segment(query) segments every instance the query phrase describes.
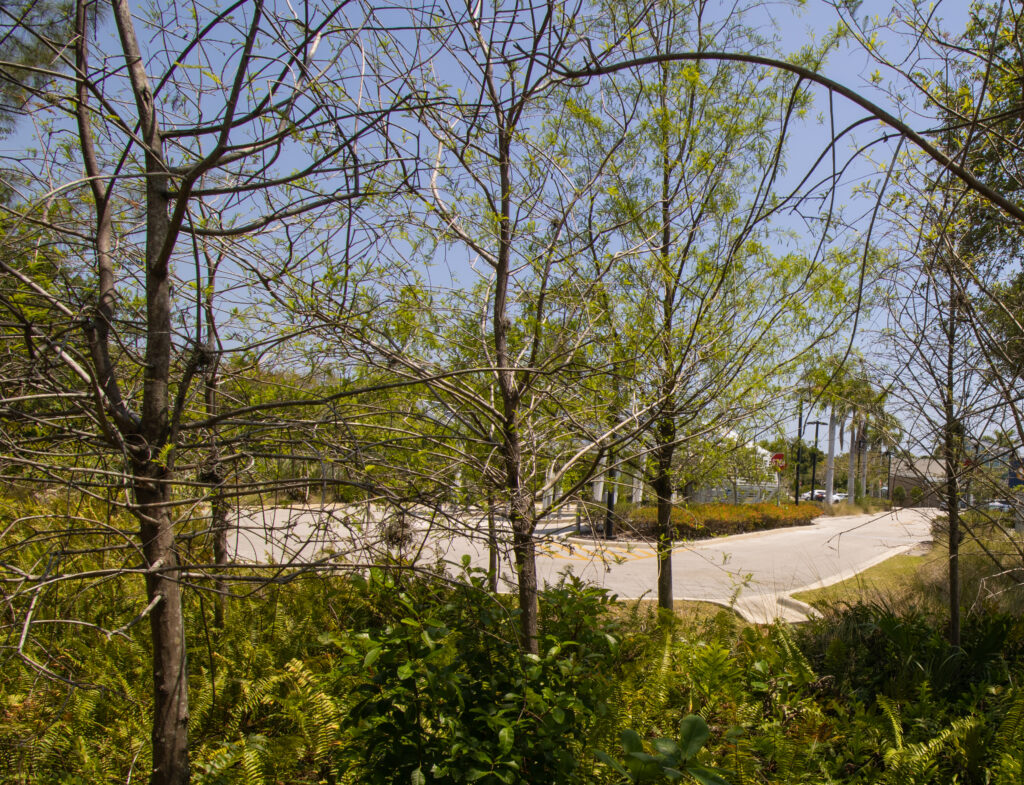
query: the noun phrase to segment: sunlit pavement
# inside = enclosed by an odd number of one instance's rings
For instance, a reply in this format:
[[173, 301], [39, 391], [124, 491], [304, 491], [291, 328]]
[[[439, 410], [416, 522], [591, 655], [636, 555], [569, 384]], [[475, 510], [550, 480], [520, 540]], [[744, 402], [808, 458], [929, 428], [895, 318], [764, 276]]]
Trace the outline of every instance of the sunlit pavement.
[[[935, 510], [904, 509], [892, 513], [820, 518], [812, 525], [677, 544], [672, 553], [673, 586], [675, 599], [705, 601], [731, 607], [749, 621], [763, 623], [776, 619], [804, 621], [811, 609], [791, 598], [792, 593], [838, 582], [931, 539], [930, 522]], [[405, 519], [404, 536], [383, 537], [380, 513], [338, 506], [313, 509], [272, 509], [240, 515], [233, 545], [239, 561], [287, 564], [326, 562], [365, 565], [373, 564], [385, 550], [401, 549], [404, 557], [426, 563], [444, 562], [454, 575], [467, 557], [471, 567], [487, 568], [489, 558], [486, 516], [479, 510], [449, 511], [448, 515], [410, 510]], [[555, 583], [562, 572], [570, 572], [591, 583], [605, 587], [623, 599], [656, 598], [657, 554], [650, 543], [611, 542], [576, 536], [575, 514], [570, 512], [546, 521], [537, 531], [537, 561], [539, 582]], [[515, 590], [515, 579], [509, 533], [499, 524], [499, 575], [503, 591]]]

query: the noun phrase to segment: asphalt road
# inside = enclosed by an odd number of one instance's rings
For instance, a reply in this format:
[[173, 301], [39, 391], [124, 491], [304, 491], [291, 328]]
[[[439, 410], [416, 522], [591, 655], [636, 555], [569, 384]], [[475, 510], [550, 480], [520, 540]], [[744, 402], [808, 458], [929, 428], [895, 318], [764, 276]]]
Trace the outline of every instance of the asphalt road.
[[[929, 540], [932, 510], [901, 510], [891, 513], [817, 519], [813, 525], [678, 544], [672, 555], [674, 598], [681, 600], [701, 600], [735, 608], [744, 618], [756, 622], [804, 620], [809, 609], [789, 596], [801, 590], [835, 583]], [[327, 558], [365, 565], [373, 563], [384, 548], [394, 549], [394, 539], [389, 543], [380, 536], [380, 514], [341, 508], [273, 509], [241, 515], [234, 545], [237, 558], [241, 560], [308, 563]], [[575, 536], [574, 515], [550, 521], [537, 531], [539, 581], [553, 583], [567, 570], [626, 599], [656, 597], [657, 561], [652, 546], [642, 543], [611, 543]], [[473, 566], [487, 567], [488, 556], [485, 518], [479, 514], [460, 514], [457, 519], [435, 515], [419, 517], [414, 510], [407, 517], [406, 555], [430, 562], [446, 561], [454, 572], [467, 555]], [[514, 573], [508, 537], [501, 537], [499, 574], [504, 590], [514, 590]]]

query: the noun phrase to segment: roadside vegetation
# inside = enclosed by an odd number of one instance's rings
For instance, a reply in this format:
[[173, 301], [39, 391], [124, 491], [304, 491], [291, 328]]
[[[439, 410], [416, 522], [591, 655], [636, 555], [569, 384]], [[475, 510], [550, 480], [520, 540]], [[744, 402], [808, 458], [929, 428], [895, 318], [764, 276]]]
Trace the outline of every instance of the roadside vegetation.
[[[673, 529], [673, 540], [694, 540], [795, 526], [810, 525], [813, 519], [822, 515], [822, 508], [813, 504], [777, 504], [771, 501], [755, 504], [693, 504], [673, 506], [670, 519]], [[627, 537], [654, 539], [660, 530], [657, 507], [624, 506], [615, 510], [621, 522], [620, 532]]]
[[[285, 1], [12, 0], [0, 4], [0, 482], [0, 748], [0, 777], [23, 783], [551, 783], [635, 781], [1020, 783], [1020, 589], [1024, 549], [999, 521], [959, 514], [976, 499], [1013, 499], [1007, 479], [1024, 475], [1024, 299], [1021, 106], [1024, 24], [1018, 4], [980, 0], [949, 21], [913, 0], [894, 0], [887, 15], [861, 15], [860, 0], [822, 2], [810, 35], [796, 37], [804, 1], [715, 0], [374, 3]], [[713, 489], [816, 487], [820, 476], [831, 513], [886, 487], [896, 504], [935, 501], [950, 512], [935, 536], [938, 568], [898, 605], [852, 603], [799, 630], [741, 626], [730, 616], [674, 622], [676, 540], [807, 523], [815, 505], [677, 508], [673, 500]], [[613, 530], [617, 500], [656, 503], [629, 513], [630, 525], [654, 541], [650, 572], [663, 620], [574, 583], [539, 586], [540, 534], [569, 506], [590, 498]], [[432, 537], [486, 537], [489, 572], [457, 575], [404, 548], [424, 520]], [[341, 503], [306, 529], [271, 508], [314, 499]], [[274, 553], [241, 553], [236, 522], [249, 516]], [[373, 537], [381, 552], [351, 549], [341, 529]], [[508, 561], [512, 598], [497, 594], [500, 557]]]
[[[988, 601], [965, 607], [962, 646], [950, 646], [942, 633], [943, 604], [928, 583], [906, 583], [899, 603], [853, 598], [847, 603], [818, 603], [823, 618], [796, 627], [747, 625], [727, 610], [692, 609], [674, 617], [643, 603], [623, 603], [568, 576], [539, 594], [539, 653], [524, 651], [519, 643], [516, 598], [491, 594], [485, 573], [470, 570], [454, 584], [432, 569], [398, 561], [371, 569], [276, 582], [269, 567], [251, 597], [229, 601], [218, 624], [215, 605], [204, 591], [187, 592], [184, 610], [189, 636], [188, 665], [193, 782], [223, 785], [267, 783], [601, 783], [674, 781], [680, 765], [685, 781], [741, 783], [1020, 783], [1024, 770], [1020, 735], [1024, 730], [1024, 618]], [[34, 610], [37, 620], [79, 618], [83, 625], [48, 624], [24, 652], [61, 678], [47, 678], [19, 665], [13, 645], [0, 649], [0, 767], [9, 783], [130, 783], [151, 767], [148, 721], [152, 698], [146, 676], [150, 639], [134, 630], [108, 628], [143, 597], [140, 583], [124, 575], [96, 584], [88, 594], [60, 590], [44, 595]], [[95, 515], [95, 508], [22, 500], [4, 505], [4, 530], [25, 545], [3, 553], [15, 568], [26, 569], [42, 554], [32, 532], [44, 515]], [[84, 548], [75, 568], [100, 572], [111, 567], [110, 550]], [[908, 564], [928, 566], [929, 557], [917, 557]]]
[[[892, 558], [843, 582], [793, 595], [798, 599], [821, 609], [865, 603], [873, 603], [899, 612], [912, 608], [922, 608], [938, 619], [949, 602], [948, 577], [948, 517], [938, 516], [933, 525], [933, 542], [922, 553], [918, 550]], [[1020, 550], [1024, 545], [1024, 539], [1014, 533], [1012, 515], [972, 511], [962, 515], [962, 521], [970, 528], [971, 536], [962, 542], [959, 555], [959, 568], [963, 606], [976, 615], [992, 612], [1024, 615], [1024, 588], [1022, 582]]]

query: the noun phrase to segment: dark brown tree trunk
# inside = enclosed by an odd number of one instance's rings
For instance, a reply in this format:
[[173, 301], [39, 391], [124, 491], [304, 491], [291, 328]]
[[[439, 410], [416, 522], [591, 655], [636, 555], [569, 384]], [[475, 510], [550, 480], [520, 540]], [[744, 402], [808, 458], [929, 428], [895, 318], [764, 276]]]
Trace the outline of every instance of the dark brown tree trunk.
[[673, 577], [671, 560], [674, 531], [671, 518], [672, 506], [672, 485], [671, 468], [675, 446], [675, 425], [667, 422], [662, 424], [660, 431], [661, 443], [656, 453], [656, 475], [652, 484], [657, 497], [658, 565], [658, 607], [671, 611], [674, 605]]
[[498, 547], [495, 514], [495, 502], [493, 493], [489, 493], [487, 501], [488, 549], [488, 578], [490, 591], [496, 594], [498, 589], [499, 569]]
[[509, 505], [509, 516], [513, 534], [513, 545], [518, 576], [518, 593], [520, 605], [521, 646], [530, 653], [538, 654], [538, 607], [535, 544], [533, 538], [535, 522], [532, 496], [522, 488], [522, 451], [518, 419], [521, 402], [521, 383], [513, 368], [515, 361], [508, 344], [511, 325], [508, 309], [512, 241], [511, 224], [511, 132], [503, 127], [498, 134], [498, 151], [501, 193], [492, 318], [493, 342], [502, 415], [500, 451], [503, 459], [505, 488]]
[[152, 88], [146, 74], [127, 0], [113, 0], [113, 12], [138, 113], [140, 139], [145, 150], [146, 240], [145, 255], [146, 339], [142, 410], [137, 431], [129, 442], [136, 455], [133, 480], [143, 548], [149, 572], [146, 581], [153, 648], [154, 710], [152, 737], [153, 768], [150, 778], [151, 785], [186, 785], [190, 778], [188, 751], [188, 702], [186, 656], [178, 566], [170, 504], [173, 454], [170, 432], [169, 380], [172, 348], [171, 301], [169, 262], [174, 241], [170, 211], [170, 181]]
[[152, 664], [154, 699], [152, 733], [153, 768], [150, 777], [150, 785], [186, 785], [190, 778], [187, 729], [188, 717], [187, 665], [181, 596], [177, 572], [178, 560], [174, 545], [173, 521], [169, 507], [170, 495], [166, 473], [152, 462], [147, 466], [138, 468], [135, 478], [136, 514], [140, 521], [140, 532], [147, 569], [146, 590], [151, 609], [149, 616], [152, 641]]
[[218, 461], [216, 446], [211, 446], [211, 451], [198, 479], [209, 488], [211, 509], [210, 528], [212, 539], [214, 562], [216, 570], [213, 585], [216, 592], [214, 610], [214, 625], [221, 629], [224, 625], [227, 586], [223, 578], [222, 568], [228, 563], [228, 522], [229, 506], [224, 496], [222, 486], [224, 481], [223, 470]]
[[[223, 629], [228, 587], [224, 580], [224, 569], [228, 562], [228, 522], [229, 506], [223, 490], [226, 470], [220, 459], [217, 426], [213, 425], [209, 430], [207, 458], [200, 471], [199, 481], [208, 486], [211, 506], [210, 520], [215, 568], [214, 588], [215, 594], [215, 627]], [[217, 415], [219, 406], [219, 380], [218, 376], [219, 360], [215, 331], [213, 297], [215, 272], [213, 266], [208, 265], [207, 293], [204, 309], [207, 333], [203, 361], [206, 366], [204, 389], [206, 415], [211, 418]]]
[[518, 580], [521, 645], [527, 652], [538, 654], [538, 593], [535, 544], [533, 534], [535, 525], [532, 495], [522, 488], [520, 471], [521, 465], [521, 451], [518, 435], [513, 423], [507, 421], [503, 430], [503, 447], [507, 489], [510, 503], [509, 515], [513, 536], [513, 544]]
[[520, 632], [523, 649], [534, 654], [539, 653], [538, 636], [538, 587], [536, 567], [536, 554], [532, 526], [532, 518], [524, 518], [521, 512], [513, 514], [513, 543], [518, 575], [518, 592], [520, 615]]
[[949, 620], [948, 640], [952, 646], [960, 646], [961, 639], [959, 551], [960, 537], [959, 502], [960, 498], [959, 478], [962, 450], [963, 428], [956, 415], [954, 393], [956, 365], [955, 344], [957, 338], [958, 296], [952, 274], [950, 271], [949, 312], [945, 326], [947, 351], [945, 389], [942, 394], [944, 410], [943, 441], [946, 482], [945, 490], [948, 515], [948, 554]]

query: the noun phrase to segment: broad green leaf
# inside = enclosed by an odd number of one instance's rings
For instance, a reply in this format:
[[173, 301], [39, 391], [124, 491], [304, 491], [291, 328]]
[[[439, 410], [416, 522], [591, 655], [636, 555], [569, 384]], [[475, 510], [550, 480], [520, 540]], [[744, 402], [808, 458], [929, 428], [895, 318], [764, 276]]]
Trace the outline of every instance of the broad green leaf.
[[499, 747], [502, 753], [506, 753], [512, 748], [514, 741], [514, 731], [511, 726], [507, 726], [500, 729], [498, 736], [499, 742]]
[[379, 657], [382, 652], [382, 647], [378, 646], [369, 650], [364, 657], [363, 667], [367, 668], [373, 665]]
[[599, 761], [610, 767], [623, 776], [629, 778], [630, 775], [620, 762], [614, 759], [606, 753], [604, 751], [595, 749], [593, 753]]
[[668, 738], [658, 738], [653, 741], [653, 746], [659, 753], [675, 760], [679, 760], [681, 753], [680, 745], [672, 739]]
[[641, 737], [633, 729], [625, 728], [621, 734], [622, 747], [629, 753], [639, 753], [643, 751], [643, 746]]
[[680, 740], [684, 760], [694, 759], [710, 736], [710, 732], [704, 719], [697, 715], [687, 715], [680, 723]]

